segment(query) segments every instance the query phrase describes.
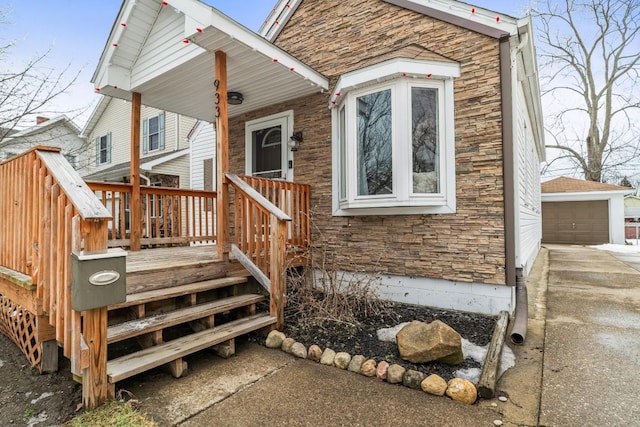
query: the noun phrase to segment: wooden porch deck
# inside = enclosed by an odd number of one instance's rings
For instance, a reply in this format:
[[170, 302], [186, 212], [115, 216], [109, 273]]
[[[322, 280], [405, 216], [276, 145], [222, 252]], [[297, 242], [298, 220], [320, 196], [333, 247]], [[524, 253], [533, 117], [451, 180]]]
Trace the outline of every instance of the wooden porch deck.
[[[32, 364], [47, 372], [57, 370], [58, 347], [62, 347], [64, 356], [70, 360], [71, 372], [83, 380], [83, 401], [88, 409], [95, 407], [114, 395], [116, 382], [146, 370], [166, 365], [177, 378], [184, 370], [183, 356], [214, 346], [222, 347], [222, 354], [233, 354], [235, 337], [257, 330], [283, 326], [287, 268], [305, 264], [310, 243], [309, 186], [255, 178], [245, 179], [227, 173], [222, 176], [223, 193], [175, 189], [142, 189], [133, 185], [103, 183], [93, 188], [79, 176], [57, 149], [37, 147], [0, 165], [0, 207], [7, 217], [0, 224], [0, 246], [9, 249], [0, 253], [0, 330], [18, 345]], [[102, 251], [110, 247], [131, 248], [126, 259], [127, 296], [125, 302], [79, 311], [73, 309], [74, 272], [70, 253], [84, 251]], [[137, 352], [109, 357], [107, 347], [122, 340], [137, 343]], [[155, 212], [162, 212], [161, 220], [149, 220], [151, 202], [155, 204]], [[177, 338], [173, 333], [178, 326], [185, 332]], [[268, 302], [268, 311], [258, 312], [263, 302]]]

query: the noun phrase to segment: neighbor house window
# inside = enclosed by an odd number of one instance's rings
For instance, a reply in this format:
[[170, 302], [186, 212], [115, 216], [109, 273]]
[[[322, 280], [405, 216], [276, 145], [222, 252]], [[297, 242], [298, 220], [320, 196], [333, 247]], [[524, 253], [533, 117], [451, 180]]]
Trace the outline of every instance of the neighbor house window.
[[107, 133], [107, 134], [96, 138], [96, 165], [100, 165], [107, 164], [111, 162], [111, 133]]
[[393, 60], [342, 76], [332, 99], [334, 134], [334, 215], [367, 215], [445, 213], [455, 212], [455, 179], [453, 93], [453, 77], [459, 76], [459, 66], [455, 63], [443, 63], [428, 61]]
[[164, 150], [165, 146], [165, 131], [164, 133], [165, 116], [163, 112], [157, 116], [146, 119], [143, 120], [143, 139], [142, 141], [143, 153], [146, 153], [155, 151]]

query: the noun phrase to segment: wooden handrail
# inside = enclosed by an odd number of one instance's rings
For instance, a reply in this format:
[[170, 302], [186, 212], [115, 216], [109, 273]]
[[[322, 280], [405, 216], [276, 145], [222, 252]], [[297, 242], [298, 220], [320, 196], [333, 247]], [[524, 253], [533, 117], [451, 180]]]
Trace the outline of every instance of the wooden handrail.
[[270, 294], [270, 314], [276, 318], [276, 328], [282, 329], [284, 325], [284, 307], [286, 296], [286, 245], [287, 223], [291, 221], [290, 217], [245, 182], [235, 175], [231, 174], [225, 174], [227, 181], [234, 190], [234, 244], [232, 250], [241, 264], [254, 275]]
[[78, 212], [82, 219], [86, 220], [91, 219], [99, 219], [97, 220], [111, 219], [111, 215], [97, 198], [78, 173], [61, 154], [48, 151], [37, 151], [38, 155], [52, 175], [61, 187], [61, 191], [65, 193]]
[[[71, 360], [72, 373], [83, 376], [83, 392], [85, 407], [92, 408], [107, 398], [106, 357], [106, 308], [78, 312], [72, 310], [71, 292], [72, 270], [71, 251], [107, 249], [107, 223], [112, 217], [60, 152], [60, 148], [36, 147], [0, 164], [0, 211], [5, 216], [0, 223], [0, 265], [12, 278], [31, 277], [32, 287], [17, 286], [14, 281], [0, 278], [0, 295], [11, 300], [15, 311], [21, 311], [23, 321], [17, 326], [23, 330], [14, 331], [22, 338], [16, 340], [32, 363], [57, 367], [58, 342], [62, 347], [65, 356]], [[22, 337], [33, 337], [26, 340]]]
[[292, 219], [287, 226], [287, 242], [288, 248], [303, 249], [310, 246], [311, 238], [310, 213], [310, 195], [311, 189], [310, 185], [280, 180], [244, 175], [239, 177], [246, 182], [259, 193], [285, 213]]
[[252, 187], [236, 175], [232, 174], [225, 174], [225, 176], [234, 186], [238, 190], [244, 193], [248, 197], [249, 197], [266, 209], [269, 213], [273, 215], [278, 219], [284, 221], [291, 221], [291, 217], [286, 214]]

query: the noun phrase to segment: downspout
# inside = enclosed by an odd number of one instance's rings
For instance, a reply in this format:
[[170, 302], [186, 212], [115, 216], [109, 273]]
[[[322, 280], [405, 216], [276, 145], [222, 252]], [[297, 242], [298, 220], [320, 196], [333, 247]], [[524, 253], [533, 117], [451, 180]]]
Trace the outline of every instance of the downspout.
[[510, 337], [513, 344], [522, 344], [526, 337], [528, 317], [528, 298], [522, 268], [516, 268], [516, 247], [518, 238], [516, 228], [517, 209], [516, 160], [515, 154], [514, 91], [514, 75], [518, 52], [529, 42], [526, 35], [519, 45], [512, 50], [509, 36], [500, 39], [501, 90], [502, 94], [502, 111], [503, 125], [502, 129], [503, 145], [503, 160], [505, 235], [505, 277], [507, 286], [515, 286], [515, 305], [513, 325]]

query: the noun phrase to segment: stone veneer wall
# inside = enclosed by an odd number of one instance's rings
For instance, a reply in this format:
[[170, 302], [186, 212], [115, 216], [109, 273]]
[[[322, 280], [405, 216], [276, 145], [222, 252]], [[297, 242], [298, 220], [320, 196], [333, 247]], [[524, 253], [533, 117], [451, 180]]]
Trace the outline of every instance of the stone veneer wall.
[[505, 284], [505, 258], [500, 73], [498, 40], [377, 0], [303, 0], [301, 4], [275, 43], [329, 78], [333, 87], [341, 74], [360, 68], [361, 63], [377, 56], [415, 43], [461, 64], [461, 76], [455, 80], [456, 178], [457, 212], [453, 214], [357, 217], [331, 217], [331, 115], [328, 107], [328, 93], [320, 94], [277, 105], [236, 118], [230, 122], [230, 164], [232, 173], [244, 173], [244, 122], [278, 112], [294, 109], [294, 130], [304, 130], [304, 141], [295, 156], [295, 181], [312, 184], [312, 207], [316, 246], [323, 244], [337, 253], [340, 269], [349, 270], [352, 264], [393, 275], [422, 277], [490, 284]]

